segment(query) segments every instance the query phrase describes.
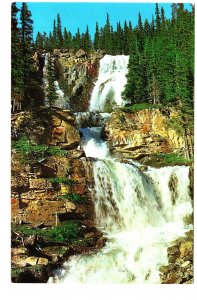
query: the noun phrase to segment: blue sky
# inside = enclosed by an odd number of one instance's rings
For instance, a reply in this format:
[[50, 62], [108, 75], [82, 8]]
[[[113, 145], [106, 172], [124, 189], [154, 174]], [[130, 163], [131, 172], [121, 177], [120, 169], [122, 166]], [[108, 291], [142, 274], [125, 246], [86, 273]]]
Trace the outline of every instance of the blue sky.
[[[34, 39], [39, 30], [42, 34], [45, 30], [47, 34], [53, 27], [53, 22], [59, 12], [62, 24], [62, 28], [66, 27], [70, 31], [74, 34], [76, 33], [78, 27], [80, 28], [80, 32], [85, 32], [87, 24], [89, 27], [90, 33], [93, 37], [95, 30], [95, 25], [98, 20], [99, 26], [103, 26], [106, 21], [106, 14], [109, 13], [110, 19], [110, 23], [116, 28], [117, 21], [120, 21], [123, 26], [124, 20], [131, 21], [133, 26], [137, 25], [138, 15], [140, 11], [143, 21], [146, 17], [150, 21], [155, 11], [155, 3], [131, 3], [95, 2], [80, 3], [74, 2], [27, 2], [28, 7], [32, 14], [32, 18], [34, 22]], [[163, 6], [164, 8], [166, 17], [169, 18], [171, 17], [171, 3], [159, 3], [159, 7]], [[185, 4], [185, 7], [190, 10], [190, 4]], [[20, 7], [22, 3], [18, 3], [18, 7]]]

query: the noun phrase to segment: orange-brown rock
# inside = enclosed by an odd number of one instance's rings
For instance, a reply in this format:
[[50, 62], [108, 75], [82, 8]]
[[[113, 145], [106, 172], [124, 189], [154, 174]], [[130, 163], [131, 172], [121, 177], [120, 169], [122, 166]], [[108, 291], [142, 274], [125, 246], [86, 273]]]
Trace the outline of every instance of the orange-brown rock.
[[75, 125], [75, 117], [73, 113], [69, 110], [55, 109], [51, 110], [47, 108], [41, 108], [37, 110], [37, 115], [35, 115], [31, 112], [21, 112], [12, 116], [12, 134], [13, 138], [18, 139], [25, 134], [31, 142], [35, 144], [58, 145], [62, 143], [67, 146], [67, 149], [75, 149], [79, 145], [80, 139], [79, 131], [77, 129]]
[[176, 114], [173, 110], [168, 114], [158, 109], [145, 109], [134, 113], [129, 113], [117, 110], [112, 113], [110, 118], [106, 125], [104, 134], [108, 141], [110, 147], [112, 151], [116, 151], [124, 153], [128, 153], [131, 157], [136, 158], [140, 158], [144, 155], [159, 153], [182, 152], [185, 146], [183, 137], [179, 135], [176, 131], [168, 126], [168, 121]]

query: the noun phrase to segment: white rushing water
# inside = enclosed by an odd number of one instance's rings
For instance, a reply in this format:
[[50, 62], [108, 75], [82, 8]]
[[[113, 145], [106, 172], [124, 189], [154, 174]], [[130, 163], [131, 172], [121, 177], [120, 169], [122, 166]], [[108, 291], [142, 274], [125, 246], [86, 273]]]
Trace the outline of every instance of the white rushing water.
[[[159, 267], [168, 263], [167, 256], [167, 248], [170, 242], [179, 237], [184, 235], [187, 228], [184, 223], [184, 217], [188, 215], [192, 212], [192, 207], [191, 200], [189, 196], [189, 168], [185, 166], [166, 167], [158, 169], [149, 167], [146, 172], [141, 172], [136, 165], [130, 164], [123, 164], [111, 158], [106, 143], [100, 139], [101, 128], [86, 128], [80, 130], [83, 134], [82, 144], [87, 156], [94, 157], [98, 157], [102, 160], [93, 161], [94, 188], [92, 192], [95, 204], [96, 220], [96, 226], [107, 236], [108, 241], [104, 248], [93, 254], [73, 256], [64, 264], [64, 268], [57, 282], [72, 283], [160, 283]], [[49, 282], [54, 281], [50, 278]]]
[[121, 96], [121, 92], [122, 92], [126, 83], [126, 75], [128, 71], [127, 67], [129, 58], [129, 56], [121, 55], [112, 56], [110, 55], [105, 55], [100, 61], [100, 65], [98, 79], [93, 90], [90, 102], [89, 111], [101, 111], [101, 112], [106, 110], [106, 106], [109, 107], [113, 102], [118, 105], [120, 105], [124, 102]]
[[102, 127], [93, 127], [91, 128], [81, 128], [80, 131], [83, 135], [83, 137], [81, 141], [81, 145], [85, 152], [87, 158], [88, 157], [92, 157], [102, 159], [109, 157], [109, 150], [107, 145], [106, 142], [101, 139], [100, 138]]

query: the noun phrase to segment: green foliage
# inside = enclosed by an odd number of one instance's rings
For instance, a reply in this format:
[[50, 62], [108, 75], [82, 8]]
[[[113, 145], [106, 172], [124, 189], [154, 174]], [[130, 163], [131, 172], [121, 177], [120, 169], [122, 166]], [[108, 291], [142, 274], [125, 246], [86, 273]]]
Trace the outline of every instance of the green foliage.
[[105, 105], [103, 111], [109, 113], [111, 113], [115, 104], [114, 97], [114, 91], [111, 89], [107, 95], [106, 98]]
[[180, 115], [178, 116], [177, 117], [177, 118], [174, 117], [167, 121], [167, 126], [170, 128], [175, 130], [179, 135], [183, 136], [184, 134], [184, 124], [182, 119]]
[[156, 4], [155, 13], [155, 20], [149, 25], [147, 19], [143, 25], [139, 14], [138, 25], [132, 32], [130, 42], [130, 58], [128, 68], [127, 83], [122, 94], [124, 100], [131, 104], [146, 102], [153, 104], [161, 104], [164, 106], [176, 106], [186, 118], [186, 126], [192, 128], [194, 104], [193, 102], [194, 92], [194, 9], [190, 12], [184, 8], [183, 4], [172, 5], [172, 20], [165, 19], [165, 13], [162, 7], [160, 12], [158, 4]]
[[86, 198], [85, 200], [84, 196], [77, 194], [62, 194], [64, 195], [59, 195], [58, 198], [60, 200], [69, 200], [75, 204], [82, 204], [86, 202]]
[[60, 226], [54, 227], [46, 232], [45, 235], [48, 240], [56, 242], [73, 242], [79, 238], [79, 230], [78, 223], [77, 223], [73, 221], [69, 221], [62, 223]]
[[184, 157], [174, 153], [162, 153], [158, 154], [155, 154], [156, 158], [160, 159], [165, 165], [176, 165], [187, 164], [191, 163], [191, 160], [184, 158]]
[[78, 222], [72, 221], [67, 221], [62, 223], [58, 226], [49, 228], [49, 229], [32, 228], [28, 227], [25, 225], [17, 225], [13, 224], [11, 229], [16, 232], [18, 232], [24, 235], [24, 236], [37, 235], [46, 239], [47, 241], [52, 242], [72, 242], [76, 241], [79, 237], [79, 226]]
[[13, 149], [19, 153], [21, 157], [21, 161], [26, 164], [29, 163], [29, 164], [33, 164], [50, 156], [54, 155], [59, 157], [67, 155], [67, 151], [61, 149], [57, 146], [54, 146], [50, 147], [46, 145], [40, 145], [32, 144], [25, 136], [23, 137], [17, 141], [12, 141], [12, 149]]
[[61, 157], [59, 156], [65, 156], [66, 153], [67, 155], [67, 151], [62, 149], [61, 148], [57, 146], [55, 146], [47, 148], [46, 154], [47, 153], [49, 155], [53, 155]]
[[50, 52], [48, 56], [47, 73], [47, 78], [48, 82], [47, 91], [47, 97], [48, 103], [50, 108], [54, 105], [56, 100], [57, 100], [58, 96], [56, 91], [55, 82], [54, 84], [55, 79], [55, 75], [54, 70], [52, 63], [52, 59], [51, 54]]
[[121, 109], [125, 112], [129, 112], [133, 113], [141, 110], [150, 109], [148, 110], [153, 109], [158, 109], [162, 108], [162, 106], [158, 104], [157, 105], [146, 103], [138, 103], [140, 104], [135, 104], [131, 106], [126, 106]]

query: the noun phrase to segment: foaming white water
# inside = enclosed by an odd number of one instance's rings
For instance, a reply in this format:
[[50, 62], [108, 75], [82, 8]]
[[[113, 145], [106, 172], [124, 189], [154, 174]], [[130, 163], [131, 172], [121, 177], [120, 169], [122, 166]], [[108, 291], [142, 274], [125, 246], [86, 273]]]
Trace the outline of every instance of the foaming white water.
[[113, 56], [109, 55], [105, 55], [100, 61], [100, 65], [98, 79], [93, 90], [91, 98], [90, 103], [89, 111], [103, 111], [107, 102], [109, 103], [113, 101], [118, 105], [120, 105], [124, 102], [121, 96], [121, 92], [122, 92], [126, 83], [126, 78], [127, 68], [129, 57], [130, 56], [120, 55]]
[[84, 150], [87, 157], [92, 157], [102, 159], [109, 157], [109, 150], [107, 145], [106, 142], [101, 139], [100, 138], [102, 127], [93, 127], [89, 128], [81, 128], [80, 131], [83, 135], [82, 139], [81, 140], [81, 145]]
[[163, 265], [167, 264], [167, 249], [169, 242], [184, 234], [186, 228], [184, 224], [183, 218], [192, 212], [191, 200], [189, 196], [189, 168], [183, 166], [169, 167], [158, 169], [150, 168], [147, 172], [143, 173], [135, 166], [121, 163], [110, 160], [102, 160], [93, 162], [93, 168], [95, 187], [93, 192], [95, 204], [96, 218], [97, 226], [102, 230], [109, 240], [105, 247], [97, 253], [84, 256], [83, 255], [71, 257], [64, 265], [65, 270], [61, 274], [60, 282], [73, 283], [159, 283], [159, 267]]

